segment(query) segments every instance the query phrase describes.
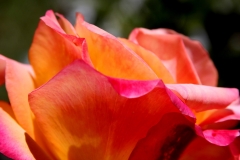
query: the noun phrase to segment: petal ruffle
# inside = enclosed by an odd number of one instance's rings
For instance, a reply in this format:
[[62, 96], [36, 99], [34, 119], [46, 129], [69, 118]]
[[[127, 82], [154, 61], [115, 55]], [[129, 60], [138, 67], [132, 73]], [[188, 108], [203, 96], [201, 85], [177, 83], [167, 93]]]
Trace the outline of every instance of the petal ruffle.
[[[72, 39], [76, 39], [77, 36], [78, 38], [78, 36], [74, 28], [68, 20], [64, 18], [65, 17], [60, 14], [56, 13], [56, 14], [59, 18], [59, 20], [57, 20], [53, 11], [52, 10], [48, 10], [45, 15], [46, 16], [41, 17], [41, 20], [45, 22], [46, 25], [60, 33], [67, 37], [71, 38], [72, 37]], [[71, 35], [72, 35], [74, 36], [70, 36]]]
[[[119, 159], [123, 160], [128, 158], [139, 139], [145, 137], [149, 129], [158, 123], [163, 115], [169, 112], [179, 112], [180, 109], [186, 114], [193, 115], [189, 109], [171, 91], [167, 89], [161, 81], [152, 83], [149, 85], [141, 85], [141, 82], [135, 81], [123, 80], [123, 83], [119, 80], [107, 77], [97, 72], [82, 61], [77, 60], [64, 69], [60, 73], [47, 83], [29, 95], [30, 106], [36, 117], [37, 123], [40, 127], [46, 139], [48, 148], [56, 157], [64, 159], [74, 157], [78, 159]], [[143, 86], [143, 90], [138, 88]], [[143, 81], [142, 84], [147, 83]]]
[[215, 87], [199, 85], [187, 84], [168, 84], [167, 87], [179, 93], [189, 107], [197, 112], [213, 109], [219, 109], [224, 108], [231, 104], [233, 102], [238, 99], [239, 95], [238, 90], [233, 88], [227, 88]]
[[[75, 59], [79, 59], [84, 57], [82, 52], [88, 51], [81, 46], [85, 44], [84, 39], [71, 35], [67, 35], [63, 29], [62, 29], [52, 11], [48, 11], [44, 17], [42, 17], [37, 29], [35, 32], [34, 38], [31, 47], [29, 51], [29, 60], [34, 69], [36, 76], [35, 82], [37, 87], [41, 85], [46, 82], [55, 75], [63, 68], [67, 65], [74, 61]], [[63, 18], [60, 19], [63, 20]]]
[[104, 74], [108, 76], [119, 78], [129, 79], [136, 80], [150, 80], [157, 79], [157, 76], [151, 68], [135, 53], [128, 47], [122, 43], [115, 37], [106, 32], [99, 28], [84, 21], [82, 15], [77, 14], [77, 20], [75, 28], [80, 37], [86, 38], [89, 54], [95, 69]]
[[208, 54], [200, 44], [199, 42], [193, 41], [186, 37], [171, 30], [165, 29], [161, 29], [149, 30], [141, 28], [136, 28], [138, 29], [133, 30], [129, 37], [130, 40], [140, 45], [156, 54], [164, 63], [175, 78], [178, 83], [192, 83], [197, 84], [201, 81], [202, 84], [216, 86], [218, 76], [217, 71], [215, 67]]
[[46, 16], [41, 17], [41, 20], [48, 26], [58, 32], [64, 34], [66, 34], [64, 30], [62, 28], [58, 22], [58, 21], [55, 16], [54, 12], [52, 10], [48, 10], [45, 15]]
[[9, 111], [10, 107], [7, 103], [4, 102], [0, 102], [0, 152], [12, 159], [24, 160], [45, 159], [47, 160], [48, 158], [45, 154], [33, 140], [28, 135], [16, 122], [9, 114], [10, 110]]

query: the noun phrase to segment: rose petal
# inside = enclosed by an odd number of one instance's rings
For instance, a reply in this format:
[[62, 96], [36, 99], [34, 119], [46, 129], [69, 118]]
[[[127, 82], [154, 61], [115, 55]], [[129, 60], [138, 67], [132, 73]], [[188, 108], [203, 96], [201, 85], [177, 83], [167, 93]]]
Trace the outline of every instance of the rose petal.
[[58, 21], [55, 16], [54, 12], [52, 10], [48, 10], [43, 18], [42, 16], [41, 19], [41, 20], [45, 22], [46, 25], [59, 32], [63, 34], [67, 34], [66, 33], [62, 28], [58, 22]]
[[156, 75], [150, 67], [135, 53], [113, 36], [97, 27], [88, 23], [83, 20], [82, 15], [77, 14], [77, 20], [75, 28], [80, 37], [86, 38], [89, 54], [95, 69], [108, 76], [119, 78], [138, 80], [148, 80], [157, 79]]
[[159, 123], [149, 130], [147, 136], [139, 141], [131, 154], [130, 158], [128, 159], [132, 160], [165, 159], [178, 159], [181, 153], [187, 145], [195, 136], [194, 127], [194, 123], [190, 123], [182, 114], [176, 113], [169, 113], [165, 115], [164, 116]]
[[218, 80], [218, 73], [216, 68], [215, 67], [213, 62], [209, 56], [207, 52], [203, 47], [198, 41], [194, 41], [185, 36], [184, 36], [180, 34], [180, 35], [183, 39], [184, 44], [186, 48], [186, 50], [188, 54], [191, 59], [199, 78], [200, 78], [202, 84], [204, 85], [217, 86]]
[[[139, 139], [145, 137], [149, 129], [160, 121], [161, 117], [166, 113], [171, 112], [179, 112], [179, 108], [183, 107], [184, 103], [180, 100], [169, 90], [164, 87], [163, 83], [159, 81], [158, 85], [154, 89], [150, 89], [152, 85], [141, 86], [137, 83], [128, 81], [130, 89], [127, 89], [127, 79], [124, 85], [121, 85], [121, 81], [117, 82], [117, 79], [112, 79], [97, 72], [80, 60], [77, 60], [64, 69], [60, 73], [47, 83], [29, 95], [29, 103], [36, 117], [37, 123], [40, 127], [46, 139], [48, 148], [56, 158], [66, 159], [66, 158], [87, 159], [127, 159]], [[125, 93], [126, 96], [135, 94], [135, 98], [131, 98], [120, 96]], [[133, 85], [145, 88], [146, 89], [139, 89], [136, 93]], [[182, 110], [189, 114], [186, 109], [182, 108]], [[115, 84], [114, 88], [111, 84]], [[125, 86], [120, 90], [121, 86]]]
[[187, 84], [168, 84], [167, 87], [179, 93], [184, 100], [187, 105], [188, 106], [192, 109], [198, 112], [213, 109], [219, 109], [227, 107], [229, 105], [234, 101], [238, 99], [239, 95], [238, 91], [237, 89], [229, 88], [214, 87], [208, 86], [199, 85]]
[[119, 94], [124, 97], [129, 98], [137, 98], [144, 95], [148, 94], [148, 93], [156, 88], [160, 88], [165, 90], [168, 96], [171, 100], [174, 105], [178, 108], [181, 113], [186, 115], [190, 117], [195, 119], [195, 117], [193, 113], [189, 107], [185, 105], [186, 104], [182, 102], [177, 95], [167, 88], [166, 88], [164, 84], [161, 80], [143, 81], [139, 81], [129, 80], [119, 79], [107, 77], [112, 86], [115, 90]]
[[6, 112], [5, 113], [9, 115], [7, 116], [9, 116], [16, 122], [17, 122], [15, 116], [11, 107], [7, 102], [1, 101], [0, 100], [0, 105], [2, 112]]
[[218, 146], [210, 143], [204, 139], [200, 137], [196, 137], [195, 139], [191, 141], [191, 142], [181, 155], [180, 160], [224, 160], [231, 159], [233, 158], [229, 149], [227, 146]]
[[129, 47], [145, 61], [148, 65], [155, 73], [158, 77], [162, 79], [164, 83], [174, 83], [173, 77], [172, 76], [156, 55], [152, 53], [140, 46], [126, 39], [120, 38], [119, 39], [120, 41], [125, 44]]
[[75, 29], [72, 25], [63, 15], [56, 13], [57, 17], [59, 17], [59, 18], [58, 22], [62, 29], [69, 35], [73, 35], [78, 37], [77, 33]]
[[33, 89], [34, 91], [34, 86], [31, 71], [32, 73], [32, 68], [28, 65], [21, 64], [13, 60], [11, 60], [2, 56], [0, 56], [0, 62], [2, 65], [5, 64], [5, 76], [4, 74], [5, 79], [6, 87], [9, 99], [15, 116], [18, 123], [28, 132], [31, 137], [34, 137], [33, 124], [33, 115], [30, 109], [28, 102], [28, 95]]
[[112, 78], [108, 77], [108, 79], [112, 86], [117, 92], [118, 93], [122, 96], [128, 98], [137, 98], [142, 96], [145, 95], [151, 91], [157, 86], [160, 81], [159, 80], [145, 81], [139, 81], [120, 79]]
[[151, 51], [158, 56], [158, 57], [166, 67], [172, 75], [177, 83], [188, 83], [199, 84], [200, 80], [188, 54], [185, 48], [184, 43], [181, 37], [177, 35], [157, 34], [157, 31], [144, 29], [142, 28], [138, 28], [140, 29], [134, 29], [132, 33], [130, 34], [129, 39], [139, 45], [150, 51]]
[[214, 129], [218, 128], [219, 129], [223, 129], [232, 128], [236, 126], [240, 119], [240, 108], [239, 99], [238, 99], [225, 108], [221, 109], [217, 109], [209, 110], [201, 112], [196, 113], [197, 121], [196, 123], [200, 125], [202, 128], [207, 129]]
[[172, 30], [168, 29], [156, 29], [152, 30], [149, 32], [143, 29], [136, 29], [130, 34], [130, 39], [137, 43], [138, 39], [137, 38], [139, 32], [143, 32], [152, 36], [160, 36], [167, 35], [169, 36], [174, 35], [178, 36], [182, 38], [184, 44], [185, 50], [192, 62], [197, 73], [199, 78], [200, 78], [202, 84], [207, 85], [216, 86], [218, 81], [218, 74], [216, 69], [214, 65], [207, 52], [198, 41], [196, 41], [192, 40], [187, 37]]
[[239, 148], [240, 144], [240, 137], [239, 137], [235, 139], [233, 143], [231, 143], [229, 147], [230, 147], [232, 153], [235, 159], [238, 160], [240, 157], [240, 146]]
[[221, 122], [229, 120], [240, 120], [240, 99], [238, 99], [235, 101], [227, 107], [226, 108], [221, 110], [217, 110], [214, 114], [215, 115], [211, 115], [211, 117], [217, 117], [219, 118], [215, 121], [217, 122]]
[[[48, 10], [43, 18], [42, 16], [41, 19], [42, 20], [43, 20], [47, 26], [51, 27], [52, 28], [60, 33], [63, 33], [61, 34], [68, 36], [65, 34], [71, 35], [78, 37], [78, 36], [74, 28], [70, 22], [66, 19], [65, 18], [65, 17], [60, 14], [56, 13], [56, 14], [59, 18], [59, 20], [57, 20], [53, 11], [52, 10]], [[70, 35], [69, 37], [71, 37]]]
[[203, 134], [206, 140], [207, 140], [211, 143], [221, 146], [226, 146], [233, 142], [235, 138], [239, 136], [240, 134], [239, 130], [206, 130], [202, 132], [204, 133]]
[[[77, 36], [67, 35], [58, 23], [52, 11], [48, 11], [44, 17], [42, 17], [34, 36], [33, 42], [29, 51], [29, 60], [34, 69], [36, 76], [36, 86], [39, 86], [46, 82], [67, 65], [76, 59], [82, 58], [82, 47], [84, 39], [76, 37]], [[83, 51], [87, 51], [86, 49]]]
[[[201, 128], [205, 130], [206, 129], [230, 129], [234, 128], [238, 125], [239, 121], [240, 120], [230, 119], [232, 118], [228, 119], [228, 118], [232, 116], [227, 116], [233, 114], [232, 111], [226, 110], [225, 112], [225, 109], [220, 109], [220, 111], [224, 111], [222, 113], [218, 112], [218, 109], [213, 109], [215, 110], [212, 110], [200, 112], [201, 114], [196, 116], [197, 117], [201, 117], [202, 114], [204, 115], [203, 118], [198, 118], [200, 119], [199, 121], [197, 120], [196, 124], [197, 124], [202, 127]], [[227, 120], [221, 121], [217, 121], [220, 119], [225, 119]], [[226, 118], [224, 117], [225, 115], [226, 117]], [[216, 115], [215, 113], [216, 111]], [[204, 113], [205, 112], [207, 113]], [[225, 118], [222, 118], [223, 117]]]
[[10, 106], [6, 103], [4, 102], [0, 102], [0, 152], [4, 154], [6, 156], [13, 159], [24, 160], [42, 159], [46, 159], [47, 160], [48, 158], [45, 154], [38, 146], [25, 132], [16, 122], [8, 113], [12, 111], [9, 110]]

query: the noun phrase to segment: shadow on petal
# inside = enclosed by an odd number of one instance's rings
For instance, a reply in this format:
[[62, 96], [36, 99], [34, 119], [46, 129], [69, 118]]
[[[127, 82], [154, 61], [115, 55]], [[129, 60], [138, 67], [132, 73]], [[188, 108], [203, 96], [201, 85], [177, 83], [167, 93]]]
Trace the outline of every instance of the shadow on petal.
[[46, 160], [50, 159], [38, 145], [27, 133], [24, 133], [26, 142], [28, 145], [29, 149], [33, 155], [34, 157], [34, 158], [38, 159], [42, 159]]

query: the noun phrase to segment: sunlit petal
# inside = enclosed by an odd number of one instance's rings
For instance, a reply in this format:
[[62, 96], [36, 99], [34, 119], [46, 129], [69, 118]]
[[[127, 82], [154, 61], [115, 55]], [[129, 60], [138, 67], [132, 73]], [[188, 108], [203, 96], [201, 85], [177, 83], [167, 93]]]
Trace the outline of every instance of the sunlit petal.
[[135, 53], [128, 47], [122, 43], [115, 37], [106, 32], [99, 28], [84, 21], [81, 14], [77, 14], [77, 20], [75, 28], [80, 37], [85, 38], [87, 42], [88, 49], [91, 60], [95, 69], [108, 76], [119, 78], [122, 78], [138, 80], [148, 80], [157, 79], [157, 76], [151, 68]]
[[[127, 159], [139, 139], [145, 137], [149, 129], [160, 121], [161, 117], [168, 112], [179, 112], [179, 110], [186, 114], [193, 116], [190, 110], [171, 91], [166, 88], [162, 82], [150, 81], [151, 85], [140, 85], [148, 82], [120, 81], [104, 76], [94, 70], [82, 61], [75, 61], [42, 87], [31, 93], [29, 97], [30, 105], [36, 117], [37, 122], [45, 136], [49, 150], [58, 158], [69, 158], [73, 157], [81, 159]], [[138, 88], [143, 86], [143, 89]]]
[[33, 115], [30, 109], [28, 101], [28, 95], [33, 89], [34, 91], [34, 85], [32, 77], [32, 69], [29, 65], [25, 65], [17, 62], [13, 60], [8, 59], [2, 56], [0, 56], [0, 60], [2, 65], [4, 64], [5, 66], [5, 70], [4, 75], [6, 87], [8, 95], [11, 105], [12, 108], [17, 121], [32, 137], [34, 137], [33, 120], [32, 122], [33, 116]]
[[164, 83], [175, 83], [175, 82], [172, 76], [167, 69], [162, 63], [158, 57], [156, 55], [140, 46], [126, 39], [120, 38], [118, 39], [129, 47], [145, 61], [148, 65], [155, 73], [158, 77], [164, 81]]
[[[68, 36], [58, 23], [57, 19], [52, 11], [48, 11], [44, 17], [42, 17], [34, 36], [33, 42], [29, 51], [29, 60], [34, 69], [36, 76], [35, 82], [37, 87], [46, 82], [55, 75], [63, 68], [70, 63], [76, 59], [82, 58], [82, 47], [84, 40], [75, 36], [69, 35]], [[86, 49], [83, 51], [87, 51]]]

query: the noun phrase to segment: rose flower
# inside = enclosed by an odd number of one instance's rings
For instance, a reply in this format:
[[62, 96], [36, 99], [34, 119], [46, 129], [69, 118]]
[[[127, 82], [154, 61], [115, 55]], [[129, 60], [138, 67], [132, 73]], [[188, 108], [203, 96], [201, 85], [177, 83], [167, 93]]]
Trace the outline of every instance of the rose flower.
[[133, 31], [130, 35], [129, 39], [117, 38], [95, 26], [85, 22], [81, 15], [77, 13], [76, 24], [74, 28], [61, 14], [56, 14], [57, 19], [52, 11], [47, 11], [45, 16], [41, 20], [35, 33], [29, 53], [30, 65], [22, 64], [1, 55], [0, 60], [0, 80], [1, 84], [5, 83], [10, 103], [0, 101], [0, 152], [10, 158], [15, 159], [78, 159], [94, 160], [98, 159], [119, 160], [130, 159], [134, 160], [149, 159], [232, 159], [238, 157], [240, 144], [239, 135], [239, 130], [233, 129], [240, 117], [238, 89], [222, 88], [216, 87], [217, 81], [217, 72], [207, 53], [199, 43], [173, 31], [165, 29], [150, 30], [138, 28]]

